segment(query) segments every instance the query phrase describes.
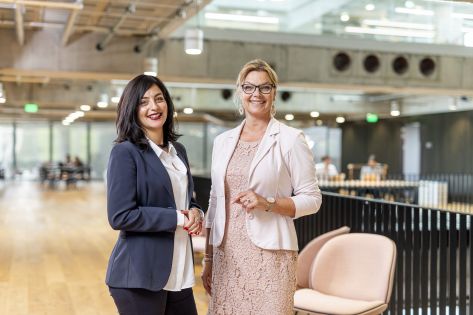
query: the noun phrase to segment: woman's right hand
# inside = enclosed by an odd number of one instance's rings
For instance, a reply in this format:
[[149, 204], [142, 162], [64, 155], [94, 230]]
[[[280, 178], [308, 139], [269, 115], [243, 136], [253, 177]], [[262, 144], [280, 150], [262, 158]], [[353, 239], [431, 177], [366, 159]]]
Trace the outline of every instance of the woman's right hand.
[[209, 260], [205, 261], [204, 259], [204, 265], [203, 270], [201, 276], [202, 282], [205, 289], [208, 294], [211, 295], [211, 291], [212, 273], [212, 260]]

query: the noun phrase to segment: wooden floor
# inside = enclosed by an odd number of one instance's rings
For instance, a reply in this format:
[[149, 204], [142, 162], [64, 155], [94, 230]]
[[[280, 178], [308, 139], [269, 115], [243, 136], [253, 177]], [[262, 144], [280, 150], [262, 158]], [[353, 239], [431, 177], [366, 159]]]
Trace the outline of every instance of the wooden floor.
[[[107, 261], [117, 235], [109, 226], [106, 218], [105, 191], [103, 183], [91, 183], [75, 189], [67, 190], [63, 187], [52, 190], [41, 187], [38, 183], [26, 182], [12, 182], [0, 188], [0, 314], [9, 315], [38, 315], [42, 314], [55, 315], [105, 315], [118, 314], [104, 282]], [[199, 315], [206, 314], [208, 302], [198, 276], [198, 285], [194, 288]], [[201, 268], [197, 267], [195, 273], [200, 274]]]

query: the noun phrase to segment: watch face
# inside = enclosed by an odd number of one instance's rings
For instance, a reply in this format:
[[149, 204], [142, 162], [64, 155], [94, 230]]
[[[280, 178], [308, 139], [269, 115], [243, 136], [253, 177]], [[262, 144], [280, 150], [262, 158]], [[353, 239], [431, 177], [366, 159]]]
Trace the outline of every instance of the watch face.
[[275, 198], [273, 197], [268, 197], [267, 200], [269, 203], [275, 203]]

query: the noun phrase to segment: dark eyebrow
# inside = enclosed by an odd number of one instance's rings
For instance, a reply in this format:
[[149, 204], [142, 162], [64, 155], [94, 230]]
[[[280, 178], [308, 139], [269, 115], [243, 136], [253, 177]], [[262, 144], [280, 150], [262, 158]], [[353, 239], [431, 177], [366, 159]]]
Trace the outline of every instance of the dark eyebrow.
[[[163, 96], [163, 93], [159, 93], [155, 95], [154, 96], [154, 97], [159, 96]], [[142, 99], [147, 99], [150, 97], [144, 96], [143, 95]]]

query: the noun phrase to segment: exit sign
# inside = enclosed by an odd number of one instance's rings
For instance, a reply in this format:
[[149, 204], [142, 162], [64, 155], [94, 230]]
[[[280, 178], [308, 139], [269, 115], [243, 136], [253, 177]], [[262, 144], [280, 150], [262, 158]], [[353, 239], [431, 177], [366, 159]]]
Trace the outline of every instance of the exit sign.
[[39, 106], [36, 104], [32, 103], [28, 103], [24, 105], [24, 111], [27, 113], [34, 113], [38, 112]]
[[372, 113], [368, 113], [366, 116], [366, 121], [369, 123], [374, 123], [378, 122], [378, 117], [377, 115]]

